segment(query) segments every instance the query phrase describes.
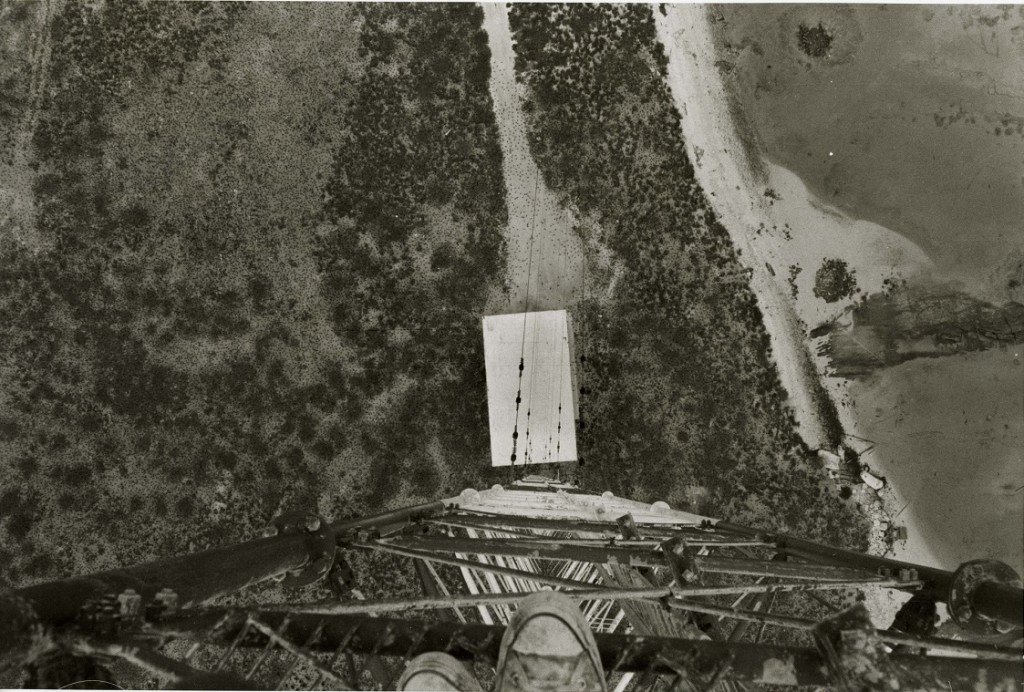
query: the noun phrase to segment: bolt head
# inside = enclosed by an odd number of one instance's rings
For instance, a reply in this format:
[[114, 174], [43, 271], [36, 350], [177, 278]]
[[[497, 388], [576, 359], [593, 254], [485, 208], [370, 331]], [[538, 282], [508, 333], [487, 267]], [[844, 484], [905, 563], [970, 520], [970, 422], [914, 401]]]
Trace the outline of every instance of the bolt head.
[[261, 536], [264, 538], [269, 538], [278, 535], [279, 531], [278, 527], [272, 525], [264, 528], [261, 532]]
[[966, 622], [970, 620], [973, 614], [971, 607], [967, 605], [961, 605], [956, 608], [955, 612], [957, 619], [961, 622]]
[[305, 530], [309, 532], [314, 532], [319, 530], [321, 526], [320, 518], [315, 515], [308, 515], [303, 519], [302, 525]]

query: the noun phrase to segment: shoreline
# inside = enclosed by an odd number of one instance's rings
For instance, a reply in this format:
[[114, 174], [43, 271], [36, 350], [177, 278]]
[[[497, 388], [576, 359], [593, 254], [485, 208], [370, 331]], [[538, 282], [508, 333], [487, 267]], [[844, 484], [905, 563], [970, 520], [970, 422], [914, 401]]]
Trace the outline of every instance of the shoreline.
[[[869, 250], [855, 269], [860, 284], [866, 291], [877, 290], [886, 277], [908, 267], [910, 274], [931, 271], [931, 263], [919, 248], [891, 231], [870, 223], [851, 219], [816, 200], [794, 174], [766, 160], [752, 163], [747, 154], [750, 144], [742, 139], [730, 104], [729, 93], [715, 63], [717, 55], [709, 7], [696, 5], [652, 6], [658, 36], [668, 56], [668, 84], [682, 118], [683, 135], [699, 183], [739, 251], [741, 262], [752, 270], [751, 287], [757, 297], [783, 387], [788, 391], [798, 424], [798, 432], [812, 450], [827, 445], [820, 405], [813, 393], [822, 386], [834, 401], [845, 442], [862, 436], [850, 403], [847, 381], [827, 375], [825, 358], [815, 355], [803, 329], [844, 310], [848, 302], [830, 307], [811, 297], [815, 254], [842, 252], [835, 244], [858, 245], [867, 240]], [[908, 531], [908, 539], [893, 552], [898, 559], [943, 567], [923, 534], [921, 523], [899, 489], [889, 483], [877, 494], [860, 485], [858, 491], [873, 528], [869, 551], [881, 555], [885, 548], [883, 524], [896, 513]], [[787, 265], [801, 267], [795, 299], [784, 283]], [[873, 603], [878, 621], [892, 614], [899, 603]], [[883, 469], [885, 464], [867, 450], [859, 460], [873, 469]], [[766, 196], [768, 189], [778, 193], [778, 198]]]
[[[827, 444], [828, 439], [819, 403], [814, 399], [813, 362], [803, 342], [802, 329], [796, 314], [787, 304], [787, 300], [754, 246], [752, 236], [767, 216], [753, 191], [759, 187], [753, 171], [741, 157], [745, 147], [733, 128], [725, 91], [714, 65], [711, 37], [703, 6], [665, 5], [665, 14], [652, 7], [658, 35], [668, 58], [668, 83], [681, 118], [685, 145], [694, 167], [696, 178], [737, 249], [742, 263], [752, 271], [751, 282], [775, 354], [787, 354], [786, 358], [775, 358], [781, 382], [791, 398], [801, 438], [813, 449]], [[685, 41], [689, 50], [681, 45], [681, 39]]]

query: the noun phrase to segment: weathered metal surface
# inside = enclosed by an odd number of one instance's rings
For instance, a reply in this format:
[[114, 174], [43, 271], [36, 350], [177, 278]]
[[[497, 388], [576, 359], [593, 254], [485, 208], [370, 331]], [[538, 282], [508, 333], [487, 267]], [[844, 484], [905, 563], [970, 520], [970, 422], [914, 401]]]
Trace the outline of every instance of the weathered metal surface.
[[815, 641], [828, 665], [831, 676], [837, 687], [844, 692], [892, 692], [891, 682], [897, 679], [886, 653], [884, 644], [878, 635], [862, 602], [853, 607], [837, 614], [814, 626], [813, 631]]
[[[722, 661], [734, 659], [729, 679], [780, 684], [823, 684], [827, 682], [821, 660], [813, 650], [796, 648], [727, 644], [716, 642], [655, 637], [637, 637], [599, 633], [595, 635], [604, 670], [616, 669], [622, 672], [653, 670], [672, 675], [681, 667], [697, 678], [710, 676]], [[301, 616], [292, 614], [285, 635], [293, 639], [300, 639], [323, 621], [323, 634], [313, 648], [331, 652], [355, 627], [356, 633], [349, 638], [347, 650], [358, 655], [373, 652], [381, 655], [411, 657], [427, 651], [442, 651], [464, 660], [476, 659], [493, 663], [497, 659], [504, 626], [417, 621], [376, 617], [330, 616]], [[157, 626], [162, 632], [204, 636], [219, 614], [188, 618], [184, 615]], [[240, 613], [234, 622], [217, 633], [217, 642], [230, 643], [245, 616]], [[258, 617], [269, 627], [276, 627], [287, 614], [263, 612]], [[245, 646], [263, 646], [266, 639], [252, 632], [240, 645]]]
[[[865, 582], [790, 582], [767, 584], [746, 584], [726, 586], [675, 586], [640, 588], [594, 588], [593, 584], [575, 583], [578, 588], [563, 591], [566, 595], [579, 600], [613, 600], [617, 601], [658, 600], [671, 596], [684, 597], [715, 596], [751, 593], [772, 593], [801, 591], [839, 589], [864, 586]], [[484, 605], [515, 604], [532, 592], [515, 592], [466, 595], [438, 595], [416, 598], [334, 601], [287, 604], [279, 604], [278, 609], [307, 614], [374, 614], [410, 610], [430, 610], [454, 608], [469, 608]], [[880, 586], [893, 585], [897, 582], [880, 582]], [[716, 607], [714, 614], [726, 614]]]
[[298, 588], [318, 581], [327, 575], [335, 561], [335, 554], [337, 550], [337, 540], [332, 527], [324, 518], [312, 513], [299, 511], [282, 514], [274, 518], [271, 525], [266, 531], [266, 535], [278, 535], [295, 534], [305, 536], [309, 557], [301, 570], [286, 573], [282, 581], [284, 588]]
[[[954, 584], [954, 573], [939, 569], [827, 546], [784, 534], [768, 532], [728, 522], [720, 521], [714, 524], [716, 531], [774, 543], [783, 553], [828, 564], [844, 565], [878, 572], [883, 570], [893, 574], [911, 571], [927, 583], [922, 592], [937, 602], [948, 603]], [[1009, 627], [1024, 628], [1024, 589], [1020, 588], [1019, 575], [1003, 574], [1006, 578], [983, 580], [974, 586], [971, 602], [974, 614]]]
[[[500, 517], [473, 515], [449, 515], [425, 520], [427, 524], [497, 532], [543, 540], [582, 540], [567, 538], [547, 538], [541, 535], [525, 533], [529, 531], [549, 531], [567, 534], [597, 535], [606, 540], [615, 539], [617, 543], [624, 543], [618, 536], [623, 535], [626, 541], [640, 539], [656, 543], [672, 537], [684, 537], [692, 545], [716, 547], [756, 547], [772, 545], [762, 541], [740, 538], [694, 527], [675, 527], [663, 525], [626, 525], [628, 536], [623, 533], [623, 525], [617, 522], [602, 523], [509, 517], [507, 521]], [[602, 538], [587, 538], [583, 541], [600, 541]], [[631, 515], [624, 515], [620, 520]]]
[[[375, 614], [390, 612], [432, 610], [454, 608], [469, 608], [484, 605], [517, 604], [530, 594], [526, 592], [509, 593], [488, 593], [469, 595], [430, 596], [415, 598], [385, 599], [375, 601], [319, 602], [300, 604], [281, 604], [278, 609], [307, 614]], [[647, 589], [615, 589], [609, 588], [569, 590], [561, 592], [577, 600], [637, 600], [658, 599], [666, 596], [671, 592], [667, 586]]]
[[381, 551], [416, 559], [423, 559], [439, 563], [524, 579], [528, 579], [536, 583], [567, 588], [583, 588], [592, 587], [592, 584], [557, 577], [549, 575], [521, 570], [455, 557], [440, 556], [436, 553], [400, 548], [378, 541], [370, 543], [353, 543], [352, 547]]
[[[290, 639], [282, 635], [288, 628], [288, 620], [284, 619], [274, 626], [270, 626], [259, 620], [250, 618], [248, 622], [250, 629], [260, 633], [270, 641], [296, 656], [305, 656], [304, 648], [294, 644]], [[334, 681], [344, 683], [345, 681], [332, 669], [322, 664], [314, 658], [307, 657], [307, 662], [316, 669], [319, 674]], [[323, 635], [323, 625], [319, 623], [303, 638], [306, 642], [306, 651]]]
[[997, 560], [985, 559], [969, 561], [959, 566], [954, 575], [949, 588], [948, 601], [950, 615], [956, 623], [962, 627], [991, 624], [993, 632], [1000, 622], [1020, 626], [1022, 617], [1021, 596], [1021, 577], [1008, 565]]
[[293, 534], [266, 538], [124, 568], [27, 587], [16, 592], [19, 597], [29, 602], [40, 621], [49, 625], [58, 625], [75, 618], [87, 601], [132, 590], [141, 596], [141, 608], [150, 605], [162, 590], [169, 589], [176, 594], [179, 608], [202, 603], [215, 597], [235, 592], [273, 576], [300, 569], [309, 559], [306, 535]]
[[[611, 562], [635, 566], [666, 566], [665, 555], [660, 551], [642, 547], [570, 545], [522, 539], [474, 538], [428, 535], [401, 536], [384, 540], [380, 544], [406, 549], [455, 553], [512, 556], [540, 559], [563, 559], [603, 564]], [[708, 556], [695, 558], [701, 571], [726, 574], [839, 581], [866, 578], [877, 578], [876, 574], [862, 569], [839, 566]]]
[[929, 582], [929, 588], [941, 591], [941, 599], [944, 603], [953, 574], [943, 570], [866, 554], [816, 543], [785, 534], [770, 532], [719, 520], [714, 526], [717, 531], [766, 541], [772, 543], [782, 552], [806, 559], [810, 559], [827, 564], [842, 565], [866, 570], [877, 574], [880, 568], [888, 569], [892, 574], [897, 574], [902, 570], [916, 570], [920, 578]]
[[753, 610], [723, 606], [677, 598], [666, 601], [667, 606], [675, 609], [729, 617], [745, 622], [755, 622], [802, 630], [810, 630], [817, 624], [814, 620], [761, 612]]
[[400, 530], [423, 519], [438, 516], [446, 512], [448, 508], [453, 506], [458, 498], [451, 498], [398, 509], [367, 517], [335, 521], [331, 525], [332, 530], [340, 539], [359, 532], [372, 530], [383, 536]]
[[896, 652], [909, 651], [926, 649], [932, 652], [941, 652], [974, 655], [994, 660], [1011, 661], [1021, 662], [1024, 658], [1024, 650], [995, 645], [943, 638], [927, 637], [890, 631], [879, 631], [879, 636], [884, 642], [903, 648]]
[[1024, 590], [1007, 585], [987, 582], [978, 585], [972, 599], [972, 607], [979, 616], [1007, 625], [1012, 628], [1019, 628], [1024, 627]]
[[[995, 660], [1008, 661], [1021, 661], [1024, 657], [1024, 651], [1010, 648], [981, 643], [977, 643], [941, 638], [932, 638], [891, 631], [880, 631], [876, 633], [880, 640], [886, 643], [905, 647], [909, 649], [927, 649], [932, 652], [942, 652], [975, 655]], [[720, 615], [750, 623], [754, 622], [807, 631], [813, 630], [819, 623], [809, 619], [716, 605], [685, 599], [672, 599], [666, 602], [669, 607], [715, 615]]]
[[[525, 516], [445, 515], [456, 511], [457, 499], [425, 504], [364, 518], [319, 525], [296, 532], [121, 569], [29, 587], [0, 598], [0, 667], [24, 662], [82, 634], [82, 607], [99, 603], [121, 611], [111, 632], [122, 637], [117, 646], [132, 646], [125, 633], [146, 621], [163, 632], [176, 627], [196, 641], [220, 620], [213, 637], [222, 644], [240, 646], [266, 645], [268, 640], [300, 657], [303, 647], [280, 642], [308, 641], [311, 649], [405, 656], [421, 651], [450, 649], [459, 656], [496, 654], [502, 628], [454, 623], [430, 623], [353, 614], [324, 615], [302, 611], [303, 603], [290, 609], [294, 622], [284, 623], [285, 607], [259, 615], [259, 628], [241, 611], [189, 608], [276, 575], [293, 573], [310, 563], [311, 554], [324, 559], [330, 548], [316, 532], [333, 532], [341, 546], [353, 545], [575, 589], [578, 599], [664, 599], [726, 594], [824, 590], [857, 586], [897, 587], [946, 600], [953, 575], [944, 571], [845, 551], [721, 522], [697, 526], [635, 524], [636, 531], [646, 539], [685, 536], [691, 545], [776, 545], [782, 553], [813, 561], [806, 563], [695, 555], [693, 563], [704, 573], [747, 575], [786, 580], [777, 584], [693, 585], [614, 592], [581, 582], [452, 557], [444, 553], [480, 554], [664, 568], [666, 555], [651, 544], [622, 541], [606, 546], [600, 540], [539, 538], [484, 539], [413, 535], [376, 540], [422, 523], [450, 519], [484, 530], [504, 526], [512, 529], [587, 532], [609, 537], [619, 535], [622, 526], [589, 505], [583, 521]], [[604, 662], [623, 671], [657, 670], [673, 676], [684, 665], [704, 682], [718, 674], [753, 682], [821, 685], [829, 681], [824, 659], [817, 652], [719, 642], [716, 649], [696, 640], [598, 636]], [[884, 631], [871, 636], [879, 641], [918, 648], [926, 647], [1003, 659], [984, 661], [889, 654], [887, 668], [900, 682], [900, 689], [1008, 689], [1022, 678], [1020, 663], [1008, 650]], [[969, 601], [974, 612], [1001, 623], [1021, 623], [1023, 591], [1000, 580], [981, 579], [972, 585]], [[397, 605], [408, 608], [460, 607], [469, 601], [436, 596], [413, 603], [341, 603], [342, 613], [383, 613]], [[522, 594], [482, 594], [480, 598], [521, 599]], [[145, 666], [151, 651], [143, 648], [136, 663]], [[656, 522], [656, 509], [632, 503], [640, 508]], [[880, 568], [900, 577], [878, 577]]]
[[[435, 520], [439, 523], [470, 522], [475, 525], [470, 528], [501, 527], [569, 532], [604, 533], [610, 536], [619, 535], [622, 529], [617, 522], [618, 516], [609, 516], [608, 521], [598, 522], [570, 519], [558, 519], [515, 516], [502, 516], [485, 513], [464, 513], [448, 515], [442, 520]], [[648, 536], [694, 535], [706, 537], [710, 540], [719, 537], [713, 530], [703, 529], [696, 525], [686, 526], [663, 524], [642, 524], [633, 522], [639, 532]]]
[[142, 642], [109, 640], [87, 637], [77, 637], [68, 642], [70, 649], [76, 653], [92, 657], [99, 655], [121, 659], [159, 677], [166, 683], [178, 683], [204, 675], [204, 672], [154, 650]]
[[[271, 577], [299, 570], [309, 562], [311, 555], [323, 556], [322, 534], [345, 536], [371, 529], [381, 533], [397, 530], [419, 519], [443, 513], [451, 501], [438, 501], [363, 518], [335, 522], [315, 529], [261, 538], [232, 545], [132, 566], [23, 588], [15, 592], [39, 621], [47, 626], [57, 625], [75, 618], [86, 601], [133, 590], [141, 596], [141, 608], [145, 609], [161, 591], [168, 589], [176, 594], [178, 607], [186, 607], [237, 591]], [[0, 607], [13, 612], [10, 602]]]
[[[596, 633], [595, 637], [605, 671], [640, 672], [649, 670], [674, 676], [681, 667], [697, 679], [706, 681], [723, 662], [731, 660], [727, 679], [745, 682], [784, 685], [835, 685], [823, 655], [811, 649], [654, 637]], [[287, 616], [290, 622], [282, 634], [293, 641], [306, 640], [317, 627], [322, 627], [321, 635], [310, 650], [335, 651], [342, 643], [351, 653], [411, 657], [427, 651], [442, 651], [464, 660], [496, 661], [504, 628], [500, 626], [343, 615], [307, 615], [270, 611], [259, 612], [259, 621], [276, 630]], [[1019, 689], [1024, 673], [1018, 663], [942, 657], [889, 656], [890, 669], [902, 690], [975, 690], [979, 691]], [[195, 638], [207, 637], [213, 625], [224, 618], [223, 609], [205, 609], [196, 613], [182, 613], [156, 625], [154, 629], [165, 634]], [[239, 611], [214, 633], [213, 643], [228, 644], [236, 637], [249, 614]], [[246, 647], [265, 645], [265, 635], [251, 630], [239, 644]]]

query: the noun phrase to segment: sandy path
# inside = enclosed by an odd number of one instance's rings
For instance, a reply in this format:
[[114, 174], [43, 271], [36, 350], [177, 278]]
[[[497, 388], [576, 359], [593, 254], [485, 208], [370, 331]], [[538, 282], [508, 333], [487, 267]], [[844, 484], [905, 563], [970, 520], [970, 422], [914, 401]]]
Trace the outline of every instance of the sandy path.
[[976, 558], [1000, 559], [1024, 574], [1024, 420], [1024, 402], [1020, 393], [1024, 373], [1019, 346], [932, 359], [921, 358], [879, 371], [869, 379], [850, 384], [851, 399], [866, 437], [889, 458], [900, 460], [885, 471], [888, 480], [913, 501], [925, 526], [935, 539], [934, 546], [944, 565], [956, 565]]
[[513, 43], [507, 15], [507, 6], [503, 3], [482, 3], [491, 54], [491, 71], [490, 88], [495, 110], [501, 149], [509, 215], [507, 234], [509, 297], [503, 305], [489, 305], [490, 314], [542, 310], [563, 309], [581, 296], [583, 275], [583, 244], [573, 230], [572, 219], [545, 184], [529, 149], [526, 124], [522, 110], [521, 86], [515, 80]]
[[[874, 224], [852, 220], [812, 197], [794, 174], [769, 164], [760, 178], [747, 158], [729, 109], [726, 89], [715, 63], [713, 32], [706, 6], [665, 4], [665, 15], [653, 6], [658, 35], [667, 51], [669, 85], [680, 113], [687, 150], [695, 164], [697, 179], [741, 253], [741, 259], [752, 271], [751, 286], [757, 296], [782, 382], [794, 406], [801, 435], [813, 449], [826, 439], [813, 400], [814, 378], [825, 375], [825, 363], [810, 354], [801, 323], [813, 325], [843, 309], [846, 305], [828, 306], [811, 295], [812, 277], [822, 258], [839, 256], [851, 263], [864, 290], [877, 290], [885, 277], [928, 270], [931, 264], [921, 250], [895, 233]], [[897, 551], [897, 557], [913, 562], [944, 566], [929, 545], [914, 511], [891, 482], [882, 495], [887, 510], [893, 513], [903, 508], [899, 523], [908, 527], [909, 539]], [[847, 434], [860, 435], [844, 379], [824, 377], [824, 383], [839, 406], [840, 420]], [[787, 281], [789, 264], [798, 264], [803, 270], [797, 280], [799, 298], [793, 301]], [[891, 617], [893, 603], [883, 611], [876, 611], [876, 618]], [[774, 202], [764, 195], [770, 187], [782, 198]], [[879, 462], [868, 453], [861, 460], [870, 465]], [[879, 545], [877, 530], [874, 545]]]
[[33, 188], [36, 172], [31, 168], [32, 142], [46, 89], [50, 57], [50, 23], [59, 8], [58, 0], [43, 0], [36, 5], [35, 30], [32, 35], [31, 72], [29, 78], [29, 104], [17, 134], [11, 155], [11, 164], [0, 162], [0, 231], [14, 238], [18, 243], [36, 250], [41, 249], [42, 239], [37, 228]]
[[714, 56], [712, 39], [703, 7], [695, 5], [663, 5], [666, 15], [653, 8], [659, 38], [667, 51], [669, 84], [677, 107], [682, 116], [682, 128], [688, 155], [695, 165], [697, 179], [746, 264], [752, 271], [751, 284], [762, 312], [783, 385], [791, 398], [802, 437], [813, 449], [824, 444], [826, 436], [812, 396], [814, 371], [797, 317], [779, 284], [775, 282], [751, 242], [761, 224], [772, 225], [762, 201], [764, 187], [756, 182], [743, 157], [743, 150], [728, 113], [725, 89], [713, 64]]

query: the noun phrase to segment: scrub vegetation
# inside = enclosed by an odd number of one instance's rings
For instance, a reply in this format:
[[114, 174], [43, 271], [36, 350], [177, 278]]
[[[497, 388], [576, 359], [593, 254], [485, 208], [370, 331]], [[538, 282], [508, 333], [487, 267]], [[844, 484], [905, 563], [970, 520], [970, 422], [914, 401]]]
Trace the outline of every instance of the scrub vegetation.
[[836, 258], [828, 258], [823, 261], [821, 265], [815, 273], [813, 291], [814, 295], [828, 303], [833, 303], [853, 296], [858, 290], [854, 271], [850, 269], [846, 261]]
[[[67, 2], [52, 20], [46, 94], [33, 135], [34, 196], [41, 250], [2, 237], [0, 258], [0, 583], [15, 586], [250, 538], [281, 510], [314, 509], [332, 518], [366, 514], [508, 479], [489, 465], [485, 380], [480, 321], [488, 297], [504, 293], [506, 211], [481, 9], [472, 5], [157, 3], [111, 0], [99, 6]], [[693, 177], [664, 80], [664, 59], [646, 6], [515, 6], [512, 15], [518, 42], [518, 71], [528, 87], [533, 150], [549, 185], [594, 223], [602, 257], [610, 251], [616, 271], [594, 270], [616, 284], [576, 308], [586, 394], [582, 478], [585, 488], [683, 505], [690, 496], [704, 496], [700, 511], [861, 547], [866, 525], [855, 509], [841, 503], [796, 436], [746, 273]], [[401, 595], [417, 589], [408, 563], [361, 555], [352, 561], [366, 596]]]
[[[489, 467], [484, 369], [479, 319], [488, 293], [502, 290], [504, 205], [499, 149], [488, 90], [489, 64], [480, 8], [470, 5], [148, 3], [120, 0], [97, 5], [66, 3], [52, 21], [49, 87], [34, 135], [35, 202], [45, 249], [35, 253], [5, 236], [0, 268], [0, 583], [14, 585], [96, 570], [251, 537], [277, 512], [310, 508], [334, 518], [364, 514], [498, 481]], [[411, 571], [389, 570], [392, 595], [415, 583]]]
[[634, 5], [516, 5], [509, 12], [516, 44], [518, 76], [528, 89], [527, 115], [533, 152], [549, 187], [600, 230], [600, 242], [611, 252], [617, 269], [614, 287], [588, 286], [589, 300], [574, 310], [586, 392], [579, 441], [584, 485], [643, 500], [666, 500], [674, 506], [685, 505], [687, 496], [700, 495], [697, 511], [855, 547], [865, 547], [868, 523], [855, 507], [835, 500], [836, 493], [794, 431], [794, 420], [770, 356], [769, 338], [737, 253], [697, 183], [681, 137], [679, 119], [665, 81], [666, 59], [656, 37], [650, 7]]
[[833, 40], [832, 33], [820, 22], [815, 26], [809, 26], [805, 24], [800, 24], [797, 33], [797, 38], [800, 49], [808, 56], [821, 59], [828, 58]]
[[31, 101], [31, 83], [25, 76], [31, 72], [34, 49], [31, 38], [33, 26], [34, 4], [28, 1], [14, 2], [7, 0], [0, 3], [0, 150], [3, 154], [0, 164], [10, 164], [10, 153], [14, 148], [17, 132]]

